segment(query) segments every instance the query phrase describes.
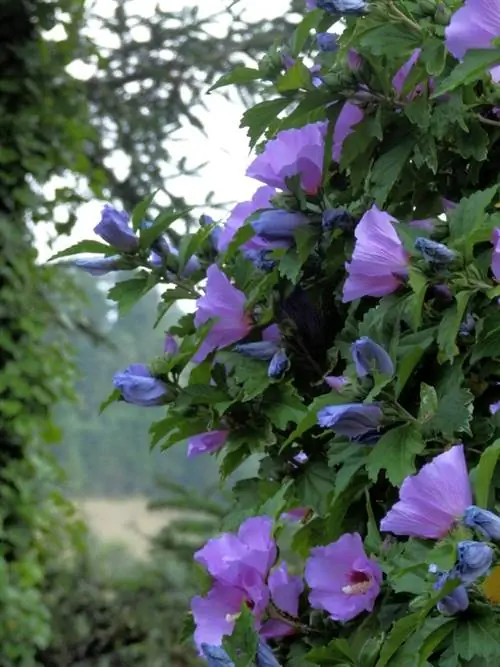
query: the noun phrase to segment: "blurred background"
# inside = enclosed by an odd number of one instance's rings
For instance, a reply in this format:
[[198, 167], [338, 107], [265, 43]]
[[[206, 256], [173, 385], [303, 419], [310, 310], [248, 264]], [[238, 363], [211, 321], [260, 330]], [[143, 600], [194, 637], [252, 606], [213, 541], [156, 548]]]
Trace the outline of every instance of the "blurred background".
[[192, 552], [217, 530], [227, 502], [212, 459], [187, 460], [185, 444], [165, 452], [149, 451], [148, 428], [157, 411], [116, 403], [99, 416], [99, 406], [110, 393], [113, 373], [131, 363], [145, 361], [163, 346], [164, 330], [182, 314], [182, 307], [171, 309], [160, 327], [153, 329], [159, 296], [153, 291], [120, 320], [106, 293], [110, 283], [74, 271], [68, 263], [45, 264], [54, 252], [92, 235], [105, 201], [128, 211], [158, 188], [157, 205], [196, 205], [191, 224], [204, 212], [222, 220], [235, 202], [248, 198], [256, 187], [243, 175], [249, 160], [247, 138], [238, 123], [244, 109], [267, 95], [265, 89], [248, 86], [206, 93], [211, 84], [237, 64], [254, 65], [264, 52], [289, 35], [303, 10], [302, 0], [199, 0], [117, 0], [1, 0], [0, 5], [0, 537], [0, 667], [127, 667], [184, 667], [198, 664], [190, 645], [181, 643], [185, 614], [200, 577], [192, 563]]

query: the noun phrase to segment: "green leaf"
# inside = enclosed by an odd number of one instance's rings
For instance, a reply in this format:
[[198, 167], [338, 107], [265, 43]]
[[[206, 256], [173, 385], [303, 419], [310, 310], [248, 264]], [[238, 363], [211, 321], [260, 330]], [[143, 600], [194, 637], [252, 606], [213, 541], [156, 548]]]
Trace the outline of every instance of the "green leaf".
[[131, 216], [132, 225], [134, 230], [139, 230], [142, 222], [146, 219], [147, 212], [158, 192], [157, 190], [154, 192], [139, 203], [134, 209]]
[[440, 397], [438, 408], [435, 414], [428, 423], [426, 428], [426, 432], [441, 432], [443, 436], [452, 440], [456, 434], [462, 433], [466, 433], [470, 434], [470, 422], [472, 418], [474, 397], [468, 389], [464, 389], [459, 386], [454, 386], [447, 393]]
[[199, 228], [194, 234], [187, 234], [183, 236], [180, 242], [178, 259], [179, 263], [179, 271], [182, 272], [182, 271], [191, 257], [197, 253], [211, 234], [215, 225], [213, 223]]
[[415, 342], [412, 346], [408, 347], [404, 345], [404, 339], [401, 343], [398, 351], [401, 357], [398, 361], [397, 366], [396, 399], [400, 395], [426, 350], [431, 346], [434, 341], [434, 337], [428, 331], [423, 333], [428, 333], [428, 337], [419, 342]]
[[393, 428], [382, 436], [370, 453], [366, 466], [369, 476], [375, 482], [380, 470], [385, 470], [387, 478], [393, 485], [397, 486], [409, 475], [415, 473], [415, 457], [424, 451], [425, 444], [419, 431], [413, 424], [406, 424], [399, 427]]
[[405, 107], [405, 114], [411, 123], [415, 125], [425, 132], [428, 129], [430, 121], [430, 109], [428, 99], [423, 95], [419, 95]]
[[434, 99], [461, 86], [477, 82], [477, 80], [487, 76], [487, 70], [492, 66], [500, 63], [500, 49], [496, 48], [492, 49], [470, 49], [465, 55], [462, 62], [455, 67], [447, 78], [441, 82], [430, 98]]
[[[387, 21], [384, 23], [377, 23], [360, 34], [359, 38], [359, 42], [362, 47], [368, 49], [374, 56], [382, 56], [385, 58], [392, 56], [401, 57], [402, 54], [407, 54], [415, 48], [421, 45], [419, 34], [408, 29], [404, 23], [398, 24]], [[358, 23], [362, 24], [365, 23], [361, 21]]]
[[263, 412], [277, 429], [284, 430], [288, 427], [290, 423], [297, 424], [306, 414], [307, 410], [301, 399], [292, 385], [286, 384], [272, 387], [266, 391], [262, 408]]
[[222, 363], [226, 363], [232, 366], [235, 380], [241, 387], [241, 400], [248, 401], [253, 399], [258, 396], [262, 395], [271, 382], [267, 370], [269, 365], [265, 362], [247, 358], [235, 352], [225, 351], [220, 351], [218, 357]]
[[271, 100], [266, 100], [257, 104], [248, 110], [243, 114], [240, 126], [242, 128], [248, 127], [248, 135], [250, 138], [250, 148], [252, 149], [269, 126], [276, 118], [290, 103], [290, 99], [281, 97]]
[[498, 615], [490, 611], [485, 614], [476, 613], [476, 615], [462, 618], [455, 628], [453, 643], [456, 654], [467, 660], [471, 660], [476, 657], [489, 658], [495, 658], [494, 662], [500, 658], [500, 625], [498, 622]]
[[58, 259], [82, 253], [95, 253], [104, 254], [108, 256], [115, 255], [117, 254], [116, 249], [109, 245], [93, 240], [84, 240], [57, 253], [51, 257], [50, 257], [48, 261], [52, 261]]
[[423, 273], [417, 269], [410, 267], [409, 272], [409, 284], [413, 291], [413, 294], [408, 304], [408, 309], [412, 326], [414, 330], [418, 330], [421, 324], [422, 318], [422, 311], [428, 284], [428, 277]]
[[208, 89], [207, 94], [208, 94], [215, 90], [230, 85], [237, 84], [245, 84], [262, 78], [262, 72], [258, 69], [241, 66], [236, 66], [233, 70], [219, 78], [214, 85]]
[[307, 89], [311, 87], [311, 74], [309, 70], [301, 61], [297, 61], [293, 66], [288, 69], [285, 73], [278, 78], [276, 85], [277, 91], [280, 93], [302, 89]]
[[320, 409], [328, 405], [336, 405], [348, 403], [348, 400], [332, 392], [316, 398], [307, 408], [307, 412], [286, 441], [282, 446], [283, 448], [292, 443], [305, 432], [317, 425], [317, 414]]
[[475, 496], [477, 505], [481, 507], [488, 508], [488, 503], [491, 483], [500, 454], [500, 440], [496, 440], [493, 444], [488, 447], [481, 455], [478, 465], [475, 470], [474, 481]]
[[119, 389], [114, 389], [106, 399], [102, 401], [99, 407], [99, 415], [103, 413], [106, 408], [113, 403], [118, 401], [121, 397], [121, 393]]
[[325, 463], [318, 462], [309, 464], [304, 468], [303, 472], [297, 479], [295, 488], [298, 501], [300, 506], [309, 508], [321, 515], [325, 513], [327, 506], [327, 500], [333, 489], [334, 473]]
[[421, 383], [420, 390], [420, 401], [418, 417], [418, 421], [422, 424], [431, 420], [431, 419], [436, 413], [438, 408], [439, 402], [438, 396], [435, 388], [424, 383]]
[[405, 616], [394, 623], [390, 632], [382, 648], [380, 657], [376, 664], [376, 667], [385, 667], [389, 662], [399, 648], [414, 632], [420, 624], [420, 615], [418, 612]]
[[109, 299], [117, 302], [120, 315], [126, 314], [154, 285], [147, 277], [138, 277], [119, 282], [109, 290], [107, 295]]
[[317, 9], [312, 11], [307, 12], [294, 31], [291, 40], [291, 55], [296, 58], [303, 50], [310, 36], [312, 30], [316, 29], [323, 16], [323, 12]]
[[230, 636], [224, 636], [222, 643], [223, 647], [231, 659], [234, 663], [235, 667], [252, 667], [254, 664], [258, 643], [258, 636], [255, 630], [255, 619], [253, 613], [244, 602], [242, 606], [239, 616], [236, 621], [234, 629]]
[[159, 214], [151, 227], [147, 228], [145, 227], [141, 228], [139, 233], [140, 239], [140, 244], [141, 248], [145, 249], [149, 248], [156, 239], [158, 239], [172, 223], [186, 215], [191, 209], [189, 208], [182, 211], [178, 211], [166, 210]]
[[450, 212], [448, 216], [449, 220], [449, 231], [452, 247], [458, 247], [467, 242], [475, 230], [482, 226], [486, 218], [485, 211], [495, 196], [498, 190], [498, 185], [484, 190], [475, 192], [471, 196], [464, 198], [458, 203], [457, 207]]
[[463, 291], [456, 295], [454, 304], [445, 311], [440, 322], [438, 331], [437, 340], [439, 349], [438, 360], [441, 364], [447, 361], [452, 361], [459, 351], [455, 341], [469, 301], [473, 294], [471, 291]]
[[442, 72], [445, 66], [447, 52], [443, 40], [434, 38], [425, 43], [422, 53], [421, 59], [426, 68], [428, 74], [433, 77], [439, 76]]
[[397, 181], [403, 169], [407, 164], [414, 147], [414, 141], [411, 137], [404, 140], [402, 140], [395, 146], [389, 150], [382, 153], [373, 166], [372, 173], [372, 193], [375, 198], [377, 205], [383, 206], [390, 192]]
[[312, 649], [305, 657], [307, 661], [315, 664], [328, 666], [355, 665], [355, 657], [352, 649], [349, 643], [346, 639], [335, 639], [329, 642], [327, 646], [319, 647]]

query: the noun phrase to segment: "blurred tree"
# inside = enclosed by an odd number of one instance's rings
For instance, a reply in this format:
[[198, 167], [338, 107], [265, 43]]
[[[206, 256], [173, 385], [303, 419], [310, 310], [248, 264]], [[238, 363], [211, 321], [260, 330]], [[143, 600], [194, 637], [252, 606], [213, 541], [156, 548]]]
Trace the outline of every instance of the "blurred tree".
[[[203, 11], [203, 5], [172, 7], [169, 1], [158, 2], [151, 16], [139, 14], [136, 0], [124, 0], [115, 4], [113, 14], [107, 18], [94, 14], [89, 17], [89, 29], [99, 37], [98, 53], [90, 54], [89, 61], [96, 69], [95, 73], [86, 83], [88, 97], [92, 108], [92, 122], [100, 141], [88, 143], [87, 156], [93, 165], [105, 169], [110, 197], [121, 201], [125, 209], [130, 210], [153, 191], [163, 188], [175, 206], [184, 207], [185, 203], [176, 195], [171, 183], [179, 174], [194, 174], [200, 165], [187, 165], [185, 158], [173, 166], [169, 147], [179, 129], [188, 125], [204, 132], [198, 113], [205, 107], [205, 96], [210, 85], [238, 64], [254, 66], [259, 57], [276, 42], [280, 42], [290, 34], [293, 26], [290, 14], [252, 22], [247, 21], [240, 2], [220, 2], [230, 6], [210, 15]], [[261, 91], [253, 84], [238, 87], [240, 98], [249, 103]], [[118, 176], [112, 167], [113, 158], [123, 168], [128, 165], [125, 177]]]
[[[66, 549], [68, 535], [66, 520], [72, 510], [54, 490], [57, 472], [45, 443], [57, 438], [57, 431], [50, 418], [52, 405], [71, 391], [71, 370], [61, 325], [52, 297], [63, 293], [67, 282], [59, 270], [37, 266], [31, 231], [33, 223], [49, 218], [56, 202], [41, 191], [41, 186], [68, 169], [78, 171], [77, 155], [83, 150], [83, 140], [92, 133], [85, 114], [86, 102], [84, 94], [64, 70], [72, 58], [83, 9], [81, 0], [63, 0], [57, 4], [49, 1], [5, 0], [0, 6], [0, 133], [2, 140], [0, 151], [0, 571], [0, 666], [34, 665], [34, 651], [48, 643], [50, 634], [49, 613], [40, 593], [45, 564], [52, 553]], [[44, 32], [64, 23], [66, 38], [57, 43], [43, 40]], [[54, 330], [50, 341], [46, 336], [47, 328]]]

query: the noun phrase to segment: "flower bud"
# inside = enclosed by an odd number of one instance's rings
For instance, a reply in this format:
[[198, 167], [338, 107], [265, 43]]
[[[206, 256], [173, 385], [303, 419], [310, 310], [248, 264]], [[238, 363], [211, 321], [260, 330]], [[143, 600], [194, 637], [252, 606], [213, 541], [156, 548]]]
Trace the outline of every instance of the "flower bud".
[[422, 255], [425, 260], [430, 264], [437, 266], [443, 266], [452, 262], [456, 256], [455, 252], [443, 244], [437, 242], [423, 237], [420, 237], [416, 239], [414, 246]]
[[345, 208], [334, 208], [332, 209], [328, 209], [323, 212], [322, 219], [322, 227], [324, 230], [328, 230], [336, 228], [347, 231], [353, 228], [354, 224], [354, 218]]
[[201, 647], [203, 654], [207, 661], [207, 667], [235, 667], [234, 664], [224, 649], [220, 646], [211, 646], [206, 644], [202, 644]]
[[308, 217], [300, 213], [287, 211], [280, 209], [268, 209], [261, 212], [258, 218], [251, 222], [251, 225], [257, 234], [263, 238], [270, 241], [285, 240], [293, 241], [295, 230], [299, 227], [306, 225], [309, 221]]
[[123, 371], [115, 374], [112, 385], [120, 391], [122, 400], [128, 403], [144, 407], [151, 407], [161, 405], [167, 402], [168, 394], [168, 388], [162, 381], [152, 376], [148, 368], [142, 364], [132, 364]]
[[290, 363], [285, 351], [281, 349], [274, 354], [269, 364], [268, 371], [268, 376], [273, 379], [279, 379], [286, 372], [289, 367]]
[[472, 583], [477, 579], [485, 575], [491, 567], [493, 556], [493, 550], [486, 543], [471, 541], [461, 541], [457, 547], [458, 561], [455, 567], [456, 572], [460, 578], [465, 583]]
[[368, 337], [364, 336], [354, 342], [351, 348], [353, 358], [358, 376], [362, 378], [373, 373], [373, 371], [390, 376], [394, 375], [394, 367], [391, 358], [383, 348]]
[[382, 411], [376, 404], [350, 404], [326, 406], [318, 411], [317, 416], [319, 425], [324, 428], [330, 428], [339, 435], [344, 435], [350, 438], [354, 438], [362, 436], [372, 432], [378, 428], [382, 415]]
[[272, 359], [273, 357], [280, 349], [277, 343], [273, 341], [264, 341], [236, 344], [234, 348], [237, 352], [249, 358], [268, 361]]
[[362, 0], [316, 0], [317, 7], [331, 14], [350, 15], [361, 15], [365, 13], [366, 9], [366, 3]]
[[268, 258], [268, 251], [264, 250], [256, 250], [252, 249], [244, 251], [244, 257], [253, 263], [255, 267], [263, 271], [268, 272], [272, 270], [276, 265], [276, 261]]
[[101, 219], [93, 231], [104, 240], [119, 251], [126, 253], [133, 253], [139, 248], [139, 240], [134, 231], [130, 226], [130, 221], [128, 216], [125, 212], [119, 211], [110, 205], [105, 205], [102, 211]]
[[464, 524], [471, 528], [475, 529], [486, 538], [495, 541], [500, 541], [500, 517], [492, 512], [473, 505], [467, 508], [464, 514], [463, 520]]
[[363, 58], [356, 50], [351, 48], [347, 51], [346, 61], [348, 66], [351, 71], [355, 72], [359, 70], [363, 65]]
[[468, 336], [474, 331], [475, 327], [475, 320], [473, 316], [469, 313], [468, 313], [461, 324], [459, 328], [459, 334], [464, 337]]
[[104, 275], [112, 271], [122, 270], [128, 268], [127, 263], [118, 255], [116, 256], [100, 257], [96, 258], [82, 259], [76, 259], [73, 263], [76, 267], [85, 271], [91, 275], [97, 277]]
[[169, 333], [168, 333], [165, 339], [164, 346], [164, 353], [169, 356], [173, 356], [177, 354], [179, 350], [179, 347], [174, 337]]
[[324, 379], [330, 388], [338, 392], [342, 390], [347, 381], [347, 378], [340, 376], [325, 376]]
[[318, 49], [323, 52], [335, 52], [338, 48], [337, 36], [334, 34], [326, 32], [320, 32], [316, 34], [316, 41]]
[[281, 667], [280, 663], [276, 659], [271, 649], [263, 640], [259, 641], [256, 658], [256, 667]]
[[[440, 613], [446, 616], [454, 615], [467, 609], [469, 605], [469, 600], [466, 588], [461, 583], [453, 591], [443, 598], [437, 603], [437, 608]], [[438, 579], [434, 586], [435, 591], [441, 589], [447, 581], [453, 578], [456, 578], [452, 572], [445, 572], [440, 574]]]

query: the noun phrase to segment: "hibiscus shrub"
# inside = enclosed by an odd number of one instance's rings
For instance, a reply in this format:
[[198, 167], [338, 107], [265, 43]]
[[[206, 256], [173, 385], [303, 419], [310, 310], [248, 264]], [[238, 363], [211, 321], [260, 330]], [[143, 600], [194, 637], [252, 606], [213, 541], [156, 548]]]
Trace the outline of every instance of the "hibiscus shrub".
[[251, 201], [238, 204], [222, 225], [203, 217], [199, 229], [173, 245], [168, 227], [182, 212], [162, 211], [153, 222], [143, 222], [151, 201], [143, 202], [130, 216], [107, 206], [95, 231], [108, 243], [84, 242], [64, 254], [89, 250], [102, 256], [77, 261], [95, 276], [121, 269], [134, 269], [134, 277], [116, 284], [109, 293], [123, 312], [154, 285], [162, 288], [159, 318], [179, 299], [192, 300], [193, 307], [167, 335], [164, 353], [117, 373], [112, 398], [140, 406], [164, 406], [165, 413], [151, 425], [152, 443], [165, 449], [186, 442], [188, 456], [216, 455], [223, 481], [250, 457], [259, 457], [259, 474], [234, 484], [234, 507], [217, 536], [195, 555], [211, 583], [191, 604], [195, 643], [211, 665], [409, 667], [476, 667], [500, 659], [500, 571], [498, 567], [500, 476], [497, 464], [500, 451], [500, 218], [499, 208], [500, 110], [500, 0], [392, 0], [319, 0], [311, 2], [290, 43], [268, 54], [258, 69], [240, 68], [223, 77], [218, 86], [259, 78], [270, 96], [245, 113], [242, 122], [257, 153], [246, 173], [261, 184]]

